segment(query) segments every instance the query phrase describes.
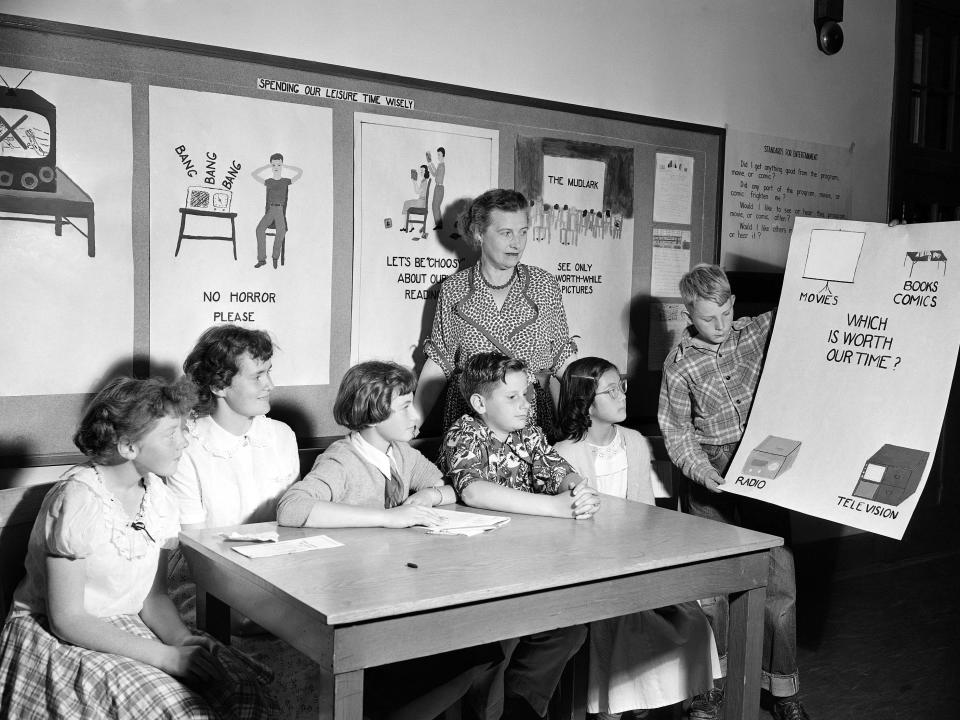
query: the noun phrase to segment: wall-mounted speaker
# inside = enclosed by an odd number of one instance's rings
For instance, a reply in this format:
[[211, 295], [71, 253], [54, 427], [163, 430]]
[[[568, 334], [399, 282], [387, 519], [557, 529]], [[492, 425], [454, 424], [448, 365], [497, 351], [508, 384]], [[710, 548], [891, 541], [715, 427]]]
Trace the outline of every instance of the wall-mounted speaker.
[[814, 18], [818, 47], [824, 54], [831, 55], [839, 52], [843, 45], [844, 38], [842, 29], [839, 23], [843, 20], [843, 0], [814, 0]]

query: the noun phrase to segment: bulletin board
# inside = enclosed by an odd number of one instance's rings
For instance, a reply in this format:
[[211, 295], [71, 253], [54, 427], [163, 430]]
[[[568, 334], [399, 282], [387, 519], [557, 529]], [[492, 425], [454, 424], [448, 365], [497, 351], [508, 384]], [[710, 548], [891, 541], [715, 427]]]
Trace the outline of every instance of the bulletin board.
[[[485, 91], [274, 56], [0, 14], [0, 70], [8, 87], [21, 83], [23, 101], [0, 103], [0, 116], [28, 117], [33, 134], [9, 132], [3, 142], [39, 142], [52, 158], [44, 177], [57, 179], [53, 189], [0, 187], [0, 245], [11, 274], [0, 324], [7, 364], [0, 364], [0, 463], [8, 467], [66, 464], [77, 454], [70, 437], [84, 405], [105, 380], [119, 374], [175, 376], [200, 327], [228, 320], [269, 330], [275, 337], [273, 416], [292, 426], [302, 447], [320, 446], [343, 432], [330, 413], [342, 373], [359, 358], [397, 355], [363, 313], [376, 312], [362, 305], [375, 268], [420, 310], [418, 336], [402, 340], [398, 359], [420, 369], [419, 341], [430, 329], [437, 282], [474, 259], [456, 232], [456, 214], [470, 196], [492, 186], [515, 187], [538, 202], [524, 259], [557, 275], [582, 355], [613, 353], [632, 380], [628, 402], [633, 422], [654, 421], [661, 375], [651, 358], [672, 340], [661, 337], [678, 302], [675, 276], [694, 263], [718, 260], [724, 129]], [[438, 186], [431, 184], [421, 213], [410, 213], [408, 201], [423, 200], [424, 166], [447, 192], [433, 209]], [[289, 186], [282, 207], [264, 181], [272, 178]], [[608, 352], [597, 343], [608, 335], [624, 338]], [[381, 188], [375, 180], [387, 170], [397, 181]], [[386, 267], [392, 257], [421, 267]], [[374, 153], [377, 143], [391, 143], [396, 152]], [[277, 216], [284, 218], [285, 238], [278, 243]], [[436, 171], [445, 147], [446, 177]]]

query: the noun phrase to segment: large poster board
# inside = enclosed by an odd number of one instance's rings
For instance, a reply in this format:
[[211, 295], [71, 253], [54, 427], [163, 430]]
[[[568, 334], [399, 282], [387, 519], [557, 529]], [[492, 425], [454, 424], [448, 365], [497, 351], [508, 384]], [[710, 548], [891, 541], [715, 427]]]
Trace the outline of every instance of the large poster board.
[[937, 447], [960, 342], [960, 281], [951, 260], [960, 255], [960, 222], [899, 226], [797, 217], [791, 239], [781, 298], [763, 371], [744, 436], [726, 476], [725, 490], [900, 540], [925, 486]]
[[[233, 323], [270, 332], [277, 346], [272, 374], [277, 385], [325, 385], [329, 379], [330, 295], [332, 232], [332, 114], [329, 109], [251, 98], [162, 87], [150, 87], [151, 213], [150, 291], [150, 354], [152, 367], [178, 366], [202, 331], [213, 324]], [[244, 117], [244, 122], [225, 127], [206, 119]], [[267, 182], [277, 183], [279, 204], [272, 204]], [[310, 308], [310, 322], [302, 322], [303, 309]], [[278, 237], [277, 220], [286, 232]]]
[[422, 361], [421, 343], [429, 333], [441, 281], [474, 259], [457, 223], [457, 216], [473, 198], [498, 183], [499, 134], [496, 130], [358, 112], [355, 116], [355, 192], [352, 360], [389, 359], [410, 367]]
[[721, 264], [727, 271], [779, 271], [785, 266], [794, 217], [804, 216], [831, 219], [847, 219], [850, 214], [852, 198], [851, 148], [760, 134], [730, 128], [726, 136], [721, 237]]
[[131, 88], [129, 84], [12, 67], [0, 67], [0, 76], [11, 88], [0, 91], [0, 268], [0, 335], [0, 396], [26, 396], [88, 392], [112, 372], [130, 372], [134, 347], [132, 216], [131, 205], [133, 154], [131, 119]]
[[528, 188], [531, 204], [529, 230], [524, 262], [542, 267], [553, 273], [559, 283], [570, 331], [584, 355], [604, 357], [623, 369], [627, 366], [629, 328], [627, 311], [632, 281], [634, 214], [634, 157], [633, 148], [546, 137], [519, 137], [517, 144], [517, 187]]

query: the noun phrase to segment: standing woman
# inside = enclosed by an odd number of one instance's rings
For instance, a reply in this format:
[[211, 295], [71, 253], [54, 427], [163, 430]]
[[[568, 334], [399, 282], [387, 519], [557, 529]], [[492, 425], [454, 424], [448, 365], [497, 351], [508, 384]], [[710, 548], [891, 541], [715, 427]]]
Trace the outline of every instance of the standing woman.
[[[423, 343], [427, 357], [416, 392], [415, 407], [426, 418], [446, 384], [447, 389], [442, 431], [471, 409], [457, 391], [456, 378], [467, 359], [476, 353], [495, 351], [523, 361], [528, 366], [536, 399], [531, 403], [530, 423], [539, 425], [551, 436], [555, 421], [555, 397], [559, 391], [558, 378], [568, 362], [575, 358], [578, 349], [570, 336], [560, 289], [554, 277], [545, 269], [520, 263], [527, 241], [529, 221], [527, 200], [520, 192], [506, 189], [492, 189], [476, 198], [460, 221], [466, 239], [480, 254], [479, 262], [442, 281], [431, 336]], [[551, 376], [557, 384], [551, 387]]]
[[165, 589], [167, 551], [176, 545], [179, 528], [177, 504], [160, 477], [173, 473], [185, 445], [181, 418], [192, 407], [193, 392], [155, 380], [117, 379], [110, 382], [89, 405], [73, 441], [91, 461], [70, 469], [46, 495], [29, 538], [25, 577], [18, 586], [0, 640], [0, 717], [36, 720], [51, 718], [168, 718], [253, 720], [271, 716], [276, 704], [261, 690], [270, 672], [207, 636], [195, 635], [182, 623]]

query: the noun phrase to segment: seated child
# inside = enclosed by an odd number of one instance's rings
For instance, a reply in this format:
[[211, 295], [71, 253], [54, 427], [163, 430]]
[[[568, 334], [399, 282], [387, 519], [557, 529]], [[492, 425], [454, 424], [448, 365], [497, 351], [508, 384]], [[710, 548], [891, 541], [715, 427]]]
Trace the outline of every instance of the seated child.
[[[646, 709], [675, 704], [709, 690], [720, 675], [719, 659], [708, 620], [696, 601], [590, 623], [587, 712], [598, 713], [599, 720], [612, 720], [628, 710], [645, 711], [634, 717], [647, 717]], [[649, 443], [640, 433], [616, 424], [626, 418], [626, 383], [615, 366], [601, 358], [587, 357], [572, 362], [563, 373], [559, 403], [560, 431], [564, 438], [555, 449], [601, 493], [654, 505], [650, 474], [651, 456]]]
[[160, 381], [119, 378], [108, 383], [87, 408], [73, 441], [91, 462], [71, 468], [46, 495], [28, 542], [25, 579], [17, 587], [0, 642], [0, 716], [39, 720], [51, 717], [178, 718], [258, 718], [275, 716], [276, 704], [262, 688], [270, 678], [269, 670], [207, 636], [191, 634], [165, 592], [167, 553], [176, 545], [179, 528], [177, 505], [160, 478], [173, 473], [185, 444], [181, 420], [194, 400], [187, 386], [170, 386]]
[[[458, 495], [465, 504], [486, 509], [565, 518], [588, 519], [599, 509], [599, 496], [548, 443], [542, 430], [536, 426], [525, 427], [529, 405], [527, 369], [523, 362], [497, 353], [477, 353], [466, 362], [460, 377], [460, 391], [476, 415], [463, 415], [447, 430], [442, 449], [442, 464]], [[504, 718], [544, 717], [565, 665], [583, 643], [587, 633], [585, 626], [573, 626], [503, 642], [508, 661], [500, 668], [503, 690]], [[499, 703], [499, 676], [487, 687], [477, 692], [488, 692], [490, 705]]]
[[[227, 324], [214, 326], [203, 332], [183, 364], [185, 375], [195, 386], [198, 400], [187, 426], [187, 444], [176, 470], [166, 481], [178, 503], [184, 529], [215, 527], [275, 520], [277, 499], [299, 477], [299, 457], [295, 434], [286, 424], [266, 417], [270, 405], [273, 344], [267, 332]], [[195, 586], [180, 552], [172, 556], [168, 588], [184, 620], [193, 624], [195, 612]], [[242, 618], [234, 613], [234, 632], [249, 630]]]
[[[456, 502], [454, 490], [445, 484], [439, 469], [408, 443], [417, 433], [420, 419], [412, 404], [416, 380], [411, 370], [391, 362], [368, 361], [351, 367], [343, 377], [333, 408], [335, 421], [353, 431], [345, 438], [337, 441], [318, 457], [310, 472], [285, 492], [278, 506], [278, 524], [299, 527], [373, 527], [402, 528], [417, 525], [436, 526], [438, 517], [432, 506]], [[391, 718], [434, 718], [459, 699], [482, 673], [491, 671], [503, 658], [499, 646], [494, 644], [443, 653], [439, 655], [373, 668], [365, 671], [365, 683], [373, 690], [364, 693], [365, 711]]]
[[[175, 472], [165, 480], [179, 506], [182, 525], [186, 529], [223, 526], [275, 520], [277, 499], [299, 476], [299, 455], [295, 434], [285, 423], [266, 417], [271, 408], [273, 343], [267, 332], [230, 324], [212, 326], [202, 333], [184, 361], [183, 370], [196, 389], [197, 401], [186, 429], [188, 443]], [[232, 644], [272, 667], [276, 676], [271, 690], [280, 704], [284, 717], [290, 720], [318, 715], [315, 700], [320, 690], [318, 669], [305, 656], [273, 637], [236, 611], [231, 610]], [[171, 556], [167, 588], [185, 624], [195, 625], [196, 587], [185, 559], [178, 549]]]

